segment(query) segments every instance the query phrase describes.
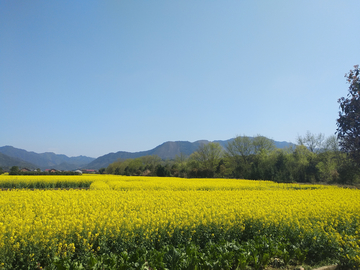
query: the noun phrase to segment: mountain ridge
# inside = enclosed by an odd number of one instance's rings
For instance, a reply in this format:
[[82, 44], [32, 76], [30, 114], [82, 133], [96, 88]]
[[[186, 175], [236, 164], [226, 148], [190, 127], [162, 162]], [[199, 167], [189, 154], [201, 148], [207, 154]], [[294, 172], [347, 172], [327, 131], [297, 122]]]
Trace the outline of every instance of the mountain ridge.
[[[211, 141], [205, 140], [199, 140], [194, 142], [184, 141], [169, 141], [165, 142], [150, 150], [137, 152], [131, 152], [119, 151], [115, 153], [113, 152], [99, 157], [93, 161], [86, 165], [88, 169], [95, 169], [106, 168], [110, 164], [118, 160], [132, 158], [137, 158], [142, 156], [151, 155], [156, 155], [163, 159], [171, 159], [176, 157], [176, 155], [184, 154], [184, 155], [188, 156], [197, 150], [200, 145], [204, 143], [208, 143]], [[275, 147], [280, 148], [289, 147], [295, 144], [283, 141], [281, 142], [277, 141], [274, 141]], [[228, 143], [235, 139], [233, 138], [226, 140], [218, 140], [212, 141], [220, 144], [224, 149]]]
[[[52, 168], [62, 170], [73, 170], [78, 168], [89, 163], [96, 159], [84, 156], [70, 157], [63, 154], [57, 154], [50, 152], [40, 153], [36, 153], [31, 151], [27, 151], [23, 149], [16, 148], [12, 146], [6, 146], [0, 147], [0, 153], [1, 153], [9, 157], [19, 159], [25, 162], [31, 163], [37, 168], [43, 169], [47, 169]], [[3, 166], [0, 162], [0, 166]], [[17, 166], [16, 164], [12, 166]]]
[[17, 166], [22, 168], [35, 169], [37, 168], [36, 165], [30, 163], [17, 158], [11, 157], [0, 152], [0, 167], [4, 170], [8, 170], [13, 166]]
[[[135, 152], [128, 152], [124, 151], [112, 152], [96, 158], [92, 158], [84, 156], [71, 157], [61, 154], [56, 154], [51, 152], [41, 153], [29, 152], [23, 149], [16, 148], [12, 146], [6, 146], [0, 147], [0, 167], [8, 168], [10, 164], [15, 164], [11, 166], [27, 167], [25, 165], [30, 169], [34, 168], [47, 169], [52, 168], [60, 170], [91, 169], [96, 169], [105, 168], [110, 164], [118, 160], [124, 159], [135, 158], [148, 155], [156, 155], [163, 159], [172, 159], [181, 154], [188, 156], [195, 152], [200, 145], [204, 143], [208, 143], [211, 141], [205, 140], [198, 140], [194, 142], [184, 141], [168, 141], [161, 144], [150, 150]], [[295, 145], [291, 143], [283, 141], [282, 142], [274, 141], [276, 148], [283, 148]], [[218, 140], [212, 141], [220, 144], [223, 148], [235, 138], [233, 138], [226, 140]]]

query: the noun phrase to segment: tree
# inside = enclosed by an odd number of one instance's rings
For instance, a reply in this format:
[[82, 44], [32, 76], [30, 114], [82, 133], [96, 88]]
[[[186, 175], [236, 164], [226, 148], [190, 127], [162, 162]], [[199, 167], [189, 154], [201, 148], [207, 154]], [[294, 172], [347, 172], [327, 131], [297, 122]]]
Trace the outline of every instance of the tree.
[[160, 177], [170, 177], [170, 171], [165, 167], [167, 166], [163, 166], [160, 164], [159, 163], [156, 167], [156, 175]]
[[227, 153], [227, 155], [233, 158], [236, 157], [241, 157], [244, 163], [247, 163], [247, 160], [248, 156], [254, 152], [253, 146], [251, 138], [250, 138], [246, 136], [237, 136], [235, 139], [229, 142], [228, 143], [226, 147]]
[[337, 128], [336, 132], [339, 140], [340, 149], [345, 152], [348, 153], [358, 166], [360, 166], [360, 81], [359, 74], [360, 72], [359, 65], [355, 65], [353, 70], [346, 74], [347, 82], [350, 84], [349, 88], [349, 92], [346, 98], [342, 97], [337, 101], [340, 105], [339, 117], [337, 120]]
[[307, 147], [312, 153], [318, 152], [322, 149], [324, 140], [324, 134], [320, 133], [317, 135], [313, 134], [309, 131], [308, 130], [306, 134], [304, 137], [298, 136], [297, 140], [299, 145], [303, 145]]
[[175, 156], [175, 162], [177, 163], [181, 163], [186, 162], [187, 158], [188, 158], [185, 154], [181, 152], [180, 154]]
[[[199, 163], [201, 169], [214, 173], [216, 170], [220, 160], [223, 154], [223, 152], [222, 148], [219, 143], [210, 142], [206, 144], [201, 144], [198, 148], [196, 152], [195, 152], [191, 155], [191, 159], [194, 160]], [[210, 172], [207, 176], [211, 174]]]
[[10, 169], [9, 175], [18, 175], [20, 171], [18, 166], [12, 166]]
[[172, 171], [172, 175], [178, 177], [186, 177], [188, 162], [188, 158], [185, 154], [181, 153], [179, 154], [181, 155], [176, 155], [175, 158], [175, 163], [173, 166]]
[[260, 135], [253, 138], [246, 136], [238, 136], [231, 141], [226, 145], [226, 156], [228, 163], [231, 168], [232, 172], [232, 176], [238, 178], [246, 178], [250, 177], [251, 163], [255, 156], [261, 154], [265, 154], [269, 153], [275, 149], [274, 141]]
[[324, 151], [328, 151], [335, 152], [335, 153], [339, 152], [339, 143], [337, 137], [335, 135], [331, 135], [333, 136], [330, 136], [326, 139], [323, 148], [324, 146]]
[[226, 158], [228, 163], [228, 167], [230, 167], [232, 172], [232, 176], [236, 178], [248, 178], [250, 173], [250, 155], [254, 153], [253, 143], [251, 138], [246, 136], [238, 136], [231, 141], [226, 145]]
[[254, 154], [258, 154], [263, 151], [268, 152], [275, 150], [275, 145], [274, 141], [263, 136], [259, 135], [255, 136], [252, 141], [254, 152]]
[[321, 182], [330, 182], [334, 183], [339, 181], [339, 174], [338, 169], [343, 163], [342, 159], [344, 158], [345, 154], [340, 151], [338, 139], [335, 135], [331, 135], [324, 142], [322, 151], [316, 157], [317, 163], [316, 167], [318, 170], [318, 177]]

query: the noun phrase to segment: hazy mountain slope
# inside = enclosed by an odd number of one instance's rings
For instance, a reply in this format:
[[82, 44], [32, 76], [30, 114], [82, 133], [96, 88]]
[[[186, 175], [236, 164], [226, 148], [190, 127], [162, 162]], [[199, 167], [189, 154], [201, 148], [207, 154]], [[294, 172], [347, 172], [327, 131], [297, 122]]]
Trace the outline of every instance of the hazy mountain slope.
[[162, 144], [151, 150], [150, 151], [152, 155], [157, 155], [163, 159], [172, 159], [176, 157], [176, 155], [180, 155], [181, 153], [187, 156], [191, 155], [198, 148], [201, 143], [200, 141], [194, 142], [193, 143], [186, 141], [179, 141], [173, 142], [169, 141]]
[[[4, 146], [0, 148], [0, 152], [10, 157], [16, 158], [33, 164], [37, 167], [41, 169], [52, 168], [62, 169], [63, 170], [70, 165], [75, 169], [89, 163], [95, 159], [93, 158], [83, 156], [73, 157], [70, 158], [65, 155], [59, 155], [54, 153], [48, 152], [39, 154], [34, 152], [29, 152], [25, 150], [16, 148], [11, 146]], [[61, 166], [61, 164], [69, 164], [66, 166]]]
[[192, 143], [187, 141], [178, 141], [176, 142], [166, 142], [160, 145], [153, 149], [147, 151], [135, 152], [134, 153], [121, 151], [114, 153], [110, 153], [100, 157], [88, 164], [85, 168], [94, 169], [98, 169], [103, 167], [107, 167], [110, 164], [118, 160], [132, 158], [137, 158], [142, 156], [151, 155], [156, 155], [163, 159], [170, 159], [175, 158], [176, 155], [180, 155], [181, 152], [186, 155], [190, 155], [192, 153], [197, 149], [200, 144], [200, 141]]
[[0, 167], [4, 170], [8, 171], [12, 166], [17, 166], [20, 168], [36, 169], [37, 168], [36, 165], [30, 163], [17, 158], [14, 158], [6, 155], [2, 153], [0, 153]]

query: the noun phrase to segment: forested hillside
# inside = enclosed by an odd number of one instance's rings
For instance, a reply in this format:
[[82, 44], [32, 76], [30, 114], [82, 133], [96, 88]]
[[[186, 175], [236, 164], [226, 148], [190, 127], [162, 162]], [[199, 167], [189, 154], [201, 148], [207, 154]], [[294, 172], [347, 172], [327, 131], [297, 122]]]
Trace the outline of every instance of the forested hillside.
[[280, 149], [276, 147], [274, 141], [262, 136], [253, 137], [240, 136], [228, 141], [223, 148], [218, 142], [202, 142], [195, 152], [188, 156], [181, 153], [171, 160], [164, 160], [155, 155], [115, 161], [106, 168], [105, 172], [112, 174], [129, 175], [137, 175], [170, 176], [196, 178], [206, 178], [219, 177], [260, 180], [270, 180], [278, 182], [299, 182], [353, 184], [359, 182], [359, 173], [358, 168], [354, 162], [348, 158], [346, 153], [341, 152], [335, 135], [325, 138], [323, 134], [315, 135], [309, 132], [304, 136], [298, 138], [298, 145], [293, 145]]
[[[17, 160], [22, 162], [23, 164], [12, 162], [9, 160], [6, 162], [10, 162], [8, 166], [0, 161], [0, 167], [16, 166], [21, 167], [37, 168], [44, 169], [53, 168], [61, 170], [73, 170], [85, 165], [94, 160], [94, 158], [83, 156], [73, 157], [69, 157], [65, 155], [61, 155], [50, 152], [43, 153], [39, 153], [31, 152], [11, 146], [4, 146], [0, 148], [0, 153]], [[30, 163], [33, 165], [25, 165]]]
[[4, 154], [0, 152], [0, 168], [4, 170], [8, 170], [13, 166], [17, 166], [22, 168], [35, 169], [36, 169], [36, 167], [35, 165], [28, 162], [23, 161], [23, 160], [11, 157]]
[[[169, 159], [175, 159], [177, 156], [182, 155], [189, 156], [197, 150], [200, 145], [209, 143], [211, 141], [205, 140], [199, 140], [194, 142], [184, 141], [169, 141], [162, 144], [158, 146], [153, 149], [147, 151], [135, 152], [134, 153], [121, 151], [114, 153], [110, 153], [100, 157], [88, 164], [86, 168], [93, 169], [98, 169], [109, 166], [112, 163], [119, 160], [134, 159], [141, 157], [148, 156], [156, 156], [164, 160]], [[282, 148], [292, 146], [293, 144], [286, 142], [280, 142], [274, 141], [275, 146], [278, 148]], [[234, 140], [234, 138], [227, 140], [217, 140], [213, 142], [219, 143], [224, 149], [228, 143]], [[251, 139], [253, 137], [248, 137]]]

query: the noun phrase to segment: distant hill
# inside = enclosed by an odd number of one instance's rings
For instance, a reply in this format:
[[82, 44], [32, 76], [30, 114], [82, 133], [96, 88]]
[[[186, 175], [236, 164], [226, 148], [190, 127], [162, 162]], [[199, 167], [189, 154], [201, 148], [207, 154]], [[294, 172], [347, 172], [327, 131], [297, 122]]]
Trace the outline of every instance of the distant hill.
[[[46, 169], [50, 168], [54, 168], [60, 170], [73, 170], [81, 167], [89, 163], [95, 159], [84, 156], [72, 157], [68, 157], [65, 155], [60, 155], [50, 152], [43, 153], [39, 154], [34, 152], [29, 152], [25, 150], [16, 148], [11, 146], [4, 146], [0, 148], [0, 153], [4, 154], [7, 156], [35, 165], [35, 168]], [[0, 162], [0, 166], [6, 166], [2, 165]]]
[[[136, 152], [129, 152], [121, 151], [114, 153], [110, 153], [97, 158], [85, 157], [87, 156], [70, 157], [49, 152], [39, 154], [34, 152], [30, 152], [10, 146], [6, 146], [0, 147], [0, 167], [7, 168], [13, 166], [17, 166], [21, 168], [26, 167], [30, 169], [40, 168], [41, 170], [52, 168], [60, 170], [73, 170], [81, 168], [88, 169], [96, 169], [105, 168], [110, 164], [118, 160], [133, 158], [150, 155], [156, 155], [163, 159], [172, 159], [181, 154], [188, 156], [195, 152], [201, 144], [210, 142], [206, 140], [200, 140], [195, 142], [183, 141], [167, 141], [151, 150]], [[293, 146], [291, 143], [274, 141], [276, 148], [283, 148]], [[228, 140], [219, 140], [213, 141], [218, 143], [225, 148], [228, 143], [233, 140], [233, 138]]]
[[100, 157], [96, 159], [87, 165], [86, 164], [86, 168], [90, 169], [94, 169], [105, 168], [110, 164], [120, 159], [138, 158], [138, 157], [150, 155], [156, 155], [163, 159], [170, 159], [175, 158], [176, 155], [180, 155], [180, 153], [187, 155], [189, 155], [195, 151], [202, 142], [209, 142], [207, 141], [198, 141], [193, 143], [186, 141], [180, 141], [172, 142], [168, 141], [158, 146], [151, 150], [138, 152], [127, 152], [121, 151], [114, 153], [110, 153]]
[[2, 153], [0, 153], [0, 166], [3, 170], [8, 171], [9, 171], [12, 166], [17, 166], [20, 168], [36, 169], [37, 168], [36, 165], [30, 163], [19, 159], [8, 156]]
[[[91, 169], [95, 169], [106, 168], [110, 164], [118, 160], [124, 159], [135, 158], [148, 155], [156, 155], [163, 159], [172, 159], [181, 154], [181, 153], [188, 156], [197, 150], [200, 144], [205, 143], [210, 143], [206, 140], [201, 140], [192, 143], [187, 141], [166, 142], [158, 146], [151, 150], [138, 152], [127, 152], [121, 151], [114, 153], [110, 153], [102, 156], [96, 159], [90, 163], [86, 165], [86, 168]], [[286, 142], [280, 142], [274, 141], [276, 148], [283, 148], [292, 146], [293, 144]], [[213, 141], [218, 143], [225, 148], [228, 142], [229, 142], [235, 139], [224, 140], [224, 141], [219, 140]]]

